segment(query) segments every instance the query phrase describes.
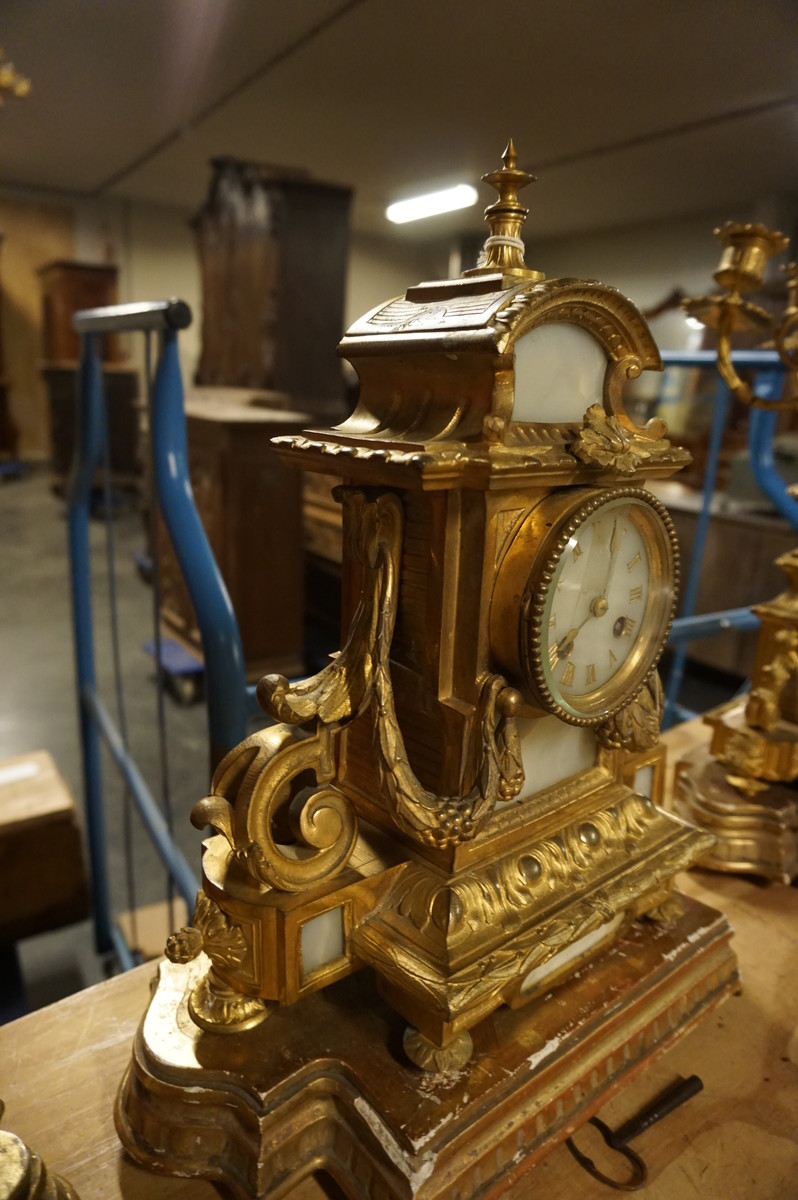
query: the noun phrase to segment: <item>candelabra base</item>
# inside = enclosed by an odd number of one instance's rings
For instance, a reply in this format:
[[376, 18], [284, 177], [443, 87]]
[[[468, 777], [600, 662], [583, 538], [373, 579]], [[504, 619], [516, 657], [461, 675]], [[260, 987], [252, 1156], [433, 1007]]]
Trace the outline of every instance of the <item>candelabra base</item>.
[[674, 811], [684, 819], [715, 836], [716, 844], [701, 860], [701, 865], [717, 870], [755, 874], [787, 884], [798, 877], [798, 793], [793, 786], [781, 783], [767, 784], [741, 775], [737, 776], [707, 751], [697, 753], [678, 763], [673, 804]]
[[283, 1197], [306, 1176], [324, 1169], [352, 1200], [425, 1200], [496, 1196], [579, 1126], [739, 984], [726, 918], [697, 902], [684, 899], [684, 914], [669, 922], [638, 921], [589, 965], [551, 992], [520, 1009], [502, 1008], [473, 1029], [474, 1055], [464, 1066], [431, 1075], [410, 1065], [402, 1051], [403, 1020], [377, 997], [371, 973], [363, 971], [272, 1014], [248, 1032], [222, 1035], [197, 1028], [187, 1011], [190, 993], [209, 966], [204, 954], [187, 964], [162, 963], [156, 989], [138, 1033], [131, 1062], [118, 1094], [116, 1120], [122, 1143], [136, 1160], [163, 1174], [215, 1179], [241, 1200]]

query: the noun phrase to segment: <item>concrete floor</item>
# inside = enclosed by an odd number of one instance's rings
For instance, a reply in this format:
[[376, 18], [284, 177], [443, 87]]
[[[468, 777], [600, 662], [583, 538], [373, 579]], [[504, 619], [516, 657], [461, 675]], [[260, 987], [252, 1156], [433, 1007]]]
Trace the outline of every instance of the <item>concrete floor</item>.
[[[0, 760], [39, 749], [49, 750], [75, 798], [82, 821], [85, 817], [74, 679], [65, 503], [52, 493], [49, 473], [43, 471], [0, 485], [0, 544], [2, 548], [2, 578], [0, 582], [0, 628], [2, 632], [3, 670], [0, 674]], [[147, 548], [141, 513], [131, 509], [118, 516], [113, 524], [117, 566], [117, 595], [126, 714], [131, 750], [155, 797], [160, 796], [160, 763], [156, 730], [156, 693], [153, 662], [142, 646], [152, 638], [152, 590], [138, 574], [132, 555]], [[30, 1009], [36, 1008], [102, 979], [110, 967], [94, 951], [92, 922], [85, 922], [19, 942], [18, 951]], [[208, 789], [206, 714], [204, 704], [180, 705], [167, 694], [165, 707], [175, 835], [189, 862], [199, 867], [201, 836], [189, 823], [190, 808]], [[135, 895], [126, 891], [123, 786], [109, 758], [103, 762], [109, 875], [114, 913], [166, 898], [166, 874], [135, 813], [131, 846], [135, 870]], [[115, 713], [104, 521], [92, 522], [91, 541], [98, 683], [106, 705]]]

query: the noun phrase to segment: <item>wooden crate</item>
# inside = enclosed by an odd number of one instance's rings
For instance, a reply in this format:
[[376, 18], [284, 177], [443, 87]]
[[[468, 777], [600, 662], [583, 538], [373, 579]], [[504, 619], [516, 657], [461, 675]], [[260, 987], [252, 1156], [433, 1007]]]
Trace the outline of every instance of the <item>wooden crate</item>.
[[88, 892], [81, 838], [74, 801], [51, 756], [44, 750], [2, 761], [0, 765], [0, 942], [8, 942], [57, 928], [82, 919], [89, 913]]

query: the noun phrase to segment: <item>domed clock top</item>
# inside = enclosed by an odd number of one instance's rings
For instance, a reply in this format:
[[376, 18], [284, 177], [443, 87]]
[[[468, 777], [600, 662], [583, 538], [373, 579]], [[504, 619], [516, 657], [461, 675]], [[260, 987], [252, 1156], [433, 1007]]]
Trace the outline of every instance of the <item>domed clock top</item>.
[[351, 326], [338, 349], [359, 374], [360, 397], [355, 413], [332, 433], [284, 440], [283, 445], [301, 451], [309, 469], [330, 470], [329, 454], [342, 459], [336, 469], [356, 478], [366, 457], [381, 457], [386, 466], [400, 467], [409, 485], [450, 486], [455, 475], [492, 487], [503, 477], [542, 469], [565, 482], [576, 466], [588, 462], [598, 441], [596, 468], [612, 475], [636, 473], [669, 474], [687, 458], [661, 438], [665, 428], [657, 421], [641, 429], [625, 414], [623, 384], [645, 369], [662, 369], [659, 353], [639, 309], [616, 289], [593, 280], [549, 278], [525, 265], [521, 231], [528, 210], [520, 203], [517, 192], [534, 178], [518, 168], [512, 140], [504, 151], [502, 168], [483, 177], [500, 195], [484, 212], [490, 230], [479, 264], [457, 279], [421, 283], [370, 311]]

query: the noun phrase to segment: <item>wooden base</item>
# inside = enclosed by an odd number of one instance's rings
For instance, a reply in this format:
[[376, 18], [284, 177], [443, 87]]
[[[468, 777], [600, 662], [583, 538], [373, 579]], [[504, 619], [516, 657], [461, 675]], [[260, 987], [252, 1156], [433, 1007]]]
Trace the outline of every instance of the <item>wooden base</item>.
[[756, 874], [786, 884], [798, 876], [798, 793], [793, 786], [777, 783], [763, 785], [761, 790], [749, 795], [742, 793], [726, 780], [731, 771], [707, 751], [700, 751], [677, 764], [672, 809], [690, 823], [713, 834], [717, 841], [712, 850], [702, 858], [701, 865], [717, 870]]
[[157, 989], [137, 1035], [133, 1059], [120, 1088], [116, 1113], [118, 1133], [132, 1157], [162, 1174], [219, 1179], [239, 1198], [284, 1197], [302, 1180], [323, 1168], [352, 1200], [467, 1200], [498, 1195], [573, 1131], [739, 984], [727, 920], [697, 901], [687, 901], [684, 916], [668, 924], [638, 922], [599, 957], [555, 990], [521, 1010], [502, 1009], [473, 1029], [474, 1058], [459, 1070], [430, 1076], [410, 1066], [401, 1051], [402, 1020], [376, 997], [371, 976], [364, 971], [275, 1013], [253, 1030], [235, 1035], [201, 1032], [186, 1011], [189, 992], [209, 965], [204, 955], [186, 965], [162, 964]]

